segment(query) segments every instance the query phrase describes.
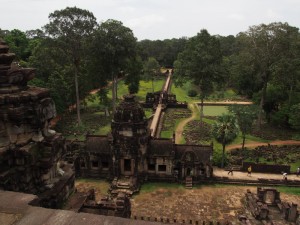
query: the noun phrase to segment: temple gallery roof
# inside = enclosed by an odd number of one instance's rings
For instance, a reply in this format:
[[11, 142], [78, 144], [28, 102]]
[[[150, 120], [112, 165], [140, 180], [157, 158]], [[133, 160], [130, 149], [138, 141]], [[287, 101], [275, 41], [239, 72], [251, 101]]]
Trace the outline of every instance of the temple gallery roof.
[[207, 163], [205, 162], [210, 162], [210, 158], [212, 154], [212, 146], [208, 145], [177, 145], [175, 146], [176, 150], [176, 158], [182, 160], [180, 161], [185, 161], [188, 153], [192, 153], [192, 156], [196, 158], [193, 160], [197, 161]]
[[107, 136], [93, 135], [91, 135], [86, 137], [86, 147], [87, 151], [92, 152], [106, 154], [110, 154], [110, 146], [109, 141]]

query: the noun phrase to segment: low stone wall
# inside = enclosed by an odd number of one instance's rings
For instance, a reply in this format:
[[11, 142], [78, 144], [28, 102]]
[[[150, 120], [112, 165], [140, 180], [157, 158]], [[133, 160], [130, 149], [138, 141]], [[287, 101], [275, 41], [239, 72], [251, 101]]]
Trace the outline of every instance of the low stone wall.
[[290, 166], [288, 165], [281, 165], [265, 164], [249, 162], [243, 162], [242, 167], [242, 171], [247, 171], [250, 165], [252, 168], [252, 172], [272, 173], [274, 173], [279, 174], [283, 172], [290, 173]]
[[133, 215], [135, 216], [131, 216], [131, 219], [134, 220], [146, 221], [157, 222], [155, 223], [159, 222], [165, 224], [184, 224], [203, 225], [229, 225], [233, 224], [232, 222], [224, 220], [225, 221], [205, 221], [189, 219], [181, 219], [169, 218], [161, 217], [159, 218], [155, 217], [155, 218], [147, 216], [139, 216]]

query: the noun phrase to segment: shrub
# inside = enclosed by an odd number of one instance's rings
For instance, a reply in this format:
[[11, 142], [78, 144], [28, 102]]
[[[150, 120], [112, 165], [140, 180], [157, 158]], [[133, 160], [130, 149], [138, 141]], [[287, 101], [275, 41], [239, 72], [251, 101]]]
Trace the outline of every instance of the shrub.
[[191, 89], [193, 90], [189, 90], [188, 92], [188, 96], [191, 97], [196, 97], [198, 93], [196, 92], [198, 91]]

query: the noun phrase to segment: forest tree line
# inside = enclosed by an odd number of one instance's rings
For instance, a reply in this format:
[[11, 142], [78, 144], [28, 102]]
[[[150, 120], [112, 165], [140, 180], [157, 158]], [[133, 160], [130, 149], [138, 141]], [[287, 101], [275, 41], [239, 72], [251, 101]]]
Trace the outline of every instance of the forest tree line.
[[247, 31], [241, 32], [235, 36], [210, 35], [208, 31], [204, 29], [194, 36], [161, 40], [144, 40], [138, 41], [131, 29], [127, 27], [120, 21], [110, 19], [106, 21], [98, 23], [92, 12], [74, 7], [55, 11], [49, 15], [49, 22], [43, 28], [29, 31], [11, 30], [0, 30], [0, 36], [10, 45], [10, 51], [16, 53], [16, 60], [21, 66], [37, 68], [36, 77], [30, 84], [49, 88], [54, 99], [59, 112], [63, 112], [68, 106], [86, 97], [92, 89], [103, 88], [99, 93], [100, 102], [105, 103], [107, 99], [107, 92], [105, 88], [110, 81], [114, 82], [118, 77], [123, 76], [128, 87], [130, 93], [137, 93], [140, 79], [153, 79], [153, 74], [157, 73], [159, 67], [173, 67], [175, 72], [174, 76], [177, 86], [189, 80], [193, 82], [198, 88], [199, 99], [203, 101], [215, 90], [225, 90], [229, 88], [255, 102], [261, 107], [259, 121], [264, 116], [267, 121], [274, 124], [300, 130], [300, 37], [299, 28], [280, 22], [250, 26]]

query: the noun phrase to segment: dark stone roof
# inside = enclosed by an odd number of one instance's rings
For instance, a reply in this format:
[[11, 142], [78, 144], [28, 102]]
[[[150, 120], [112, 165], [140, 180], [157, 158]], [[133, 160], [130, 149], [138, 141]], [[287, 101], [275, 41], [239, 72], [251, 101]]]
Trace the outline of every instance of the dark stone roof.
[[172, 139], [165, 139], [161, 138], [159, 139], [153, 139], [150, 141], [150, 145], [149, 152], [150, 156], [170, 156], [172, 155], [172, 151], [174, 151], [174, 147]]
[[111, 150], [110, 144], [109, 143], [108, 138], [107, 136], [97, 135], [91, 135], [86, 137], [86, 149], [88, 152], [92, 152], [106, 154], [110, 154]]
[[186, 160], [185, 159], [185, 156], [187, 152], [191, 152], [193, 153], [192, 156], [196, 157], [195, 161], [197, 161], [205, 163], [209, 163], [210, 161], [210, 156], [212, 155], [213, 147], [209, 145], [175, 145], [176, 153], [176, 159], [182, 161]]

